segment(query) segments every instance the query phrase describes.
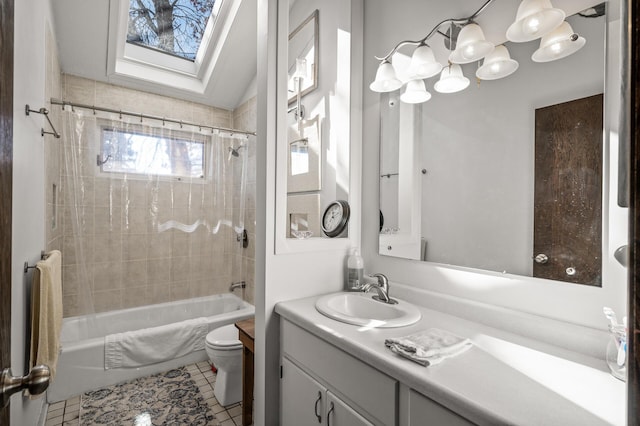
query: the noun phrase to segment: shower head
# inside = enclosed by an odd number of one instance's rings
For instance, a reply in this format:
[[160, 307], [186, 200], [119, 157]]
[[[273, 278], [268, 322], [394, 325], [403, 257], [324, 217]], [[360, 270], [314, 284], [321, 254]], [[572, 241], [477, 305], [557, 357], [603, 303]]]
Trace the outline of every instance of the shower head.
[[235, 157], [239, 157], [239, 153], [240, 149], [244, 148], [244, 145], [241, 145], [236, 148], [235, 149], [232, 145], [228, 148], [229, 152], [229, 158], [231, 158], [231, 156]]

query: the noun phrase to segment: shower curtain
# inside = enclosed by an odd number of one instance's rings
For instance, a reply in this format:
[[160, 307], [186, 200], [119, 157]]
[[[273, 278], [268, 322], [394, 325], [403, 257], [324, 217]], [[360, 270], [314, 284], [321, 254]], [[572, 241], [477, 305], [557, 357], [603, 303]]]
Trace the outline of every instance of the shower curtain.
[[63, 152], [61, 181], [63, 186], [63, 270], [64, 302], [73, 306], [72, 312], [81, 315], [227, 292], [232, 281], [242, 280], [244, 272], [242, 237], [245, 225], [247, 158], [256, 137], [184, 125], [77, 109], [63, 112]]

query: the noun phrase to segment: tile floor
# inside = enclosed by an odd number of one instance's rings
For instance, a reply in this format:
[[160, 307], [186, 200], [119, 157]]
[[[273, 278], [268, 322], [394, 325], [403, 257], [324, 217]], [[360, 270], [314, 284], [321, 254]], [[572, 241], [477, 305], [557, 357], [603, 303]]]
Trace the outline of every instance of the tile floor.
[[[242, 425], [241, 402], [224, 407], [219, 404], [213, 393], [213, 387], [217, 376], [211, 370], [209, 363], [205, 361], [199, 363], [186, 366], [187, 370], [198, 387], [203, 397], [213, 413], [216, 419], [211, 426], [238, 426]], [[81, 396], [76, 396], [67, 400], [52, 404], [48, 407], [48, 411], [45, 426], [75, 426], [86, 425], [80, 417], [80, 404]]]

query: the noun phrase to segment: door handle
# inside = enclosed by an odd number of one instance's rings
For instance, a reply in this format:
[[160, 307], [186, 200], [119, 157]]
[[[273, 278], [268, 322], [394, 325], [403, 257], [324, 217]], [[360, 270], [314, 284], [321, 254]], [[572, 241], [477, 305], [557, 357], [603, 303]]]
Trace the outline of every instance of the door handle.
[[0, 408], [4, 408], [9, 402], [11, 396], [15, 393], [28, 388], [30, 395], [38, 395], [42, 393], [48, 388], [50, 379], [50, 370], [48, 366], [44, 365], [37, 365], [32, 368], [28, 375], [24, 376], [12, 376], [10, 368], [5, 368], [2, 372], [0, 378], [0, 395], [1, 397]]
[[543, 253], [536, 255], [534, 259], [536, 263], [540, 264], [544, 264], [548, 262], [549, 259], [547, 255]]

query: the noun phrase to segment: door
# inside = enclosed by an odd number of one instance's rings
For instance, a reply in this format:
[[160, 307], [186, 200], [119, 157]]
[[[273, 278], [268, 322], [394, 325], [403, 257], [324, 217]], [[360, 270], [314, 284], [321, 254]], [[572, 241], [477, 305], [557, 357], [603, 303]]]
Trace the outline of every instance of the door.
[[329, 391], [327, 393], [327, 413], [326, 417], [327, 421], [327, 426], [373, 426], [373, 424], [368, 421], [336, 396]]
[[[13, 12], [14, 0], [0, 0], [0, 370], [10, 366], [10, 350], [11, 334], [10, 330], [11, 318], [11, 237], [12, 190], [13, 126], [13, 44], [14, 37]], [[0, 407], [0, 425], [9, 425], [9, 406], [4, 408]]]
[[600, 286], [602, 269], [602, 207], [603, 95], [599, 94], [535, 110], [535, 184], [534, 215], [534, 246], [533, 273], [535, 277]]
[[313, 426], [326, 425], [324, 416], [326, 403], [326, 388], [296, 366], [286, 358], [282, 358], [282, 365], [281, 392], [281, 426]]

